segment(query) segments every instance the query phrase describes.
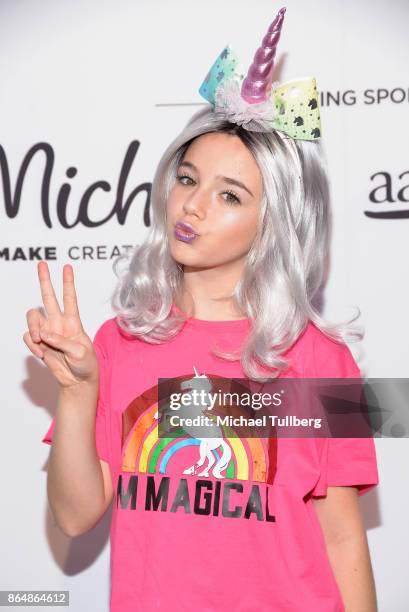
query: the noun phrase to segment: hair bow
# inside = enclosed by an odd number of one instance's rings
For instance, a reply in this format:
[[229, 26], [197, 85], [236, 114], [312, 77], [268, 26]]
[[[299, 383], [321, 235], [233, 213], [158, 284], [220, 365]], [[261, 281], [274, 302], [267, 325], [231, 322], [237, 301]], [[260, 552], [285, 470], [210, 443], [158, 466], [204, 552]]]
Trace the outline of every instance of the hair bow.
[[286, 8], [282, 8], [274, 19], [254, 56], [253, 61], [246, 76], [239, 62], [238, 56], [228, 44], [222, 51], [210, 69], [199, 90], [200, 95], [213, 105], [215, 113], [251, 131], [263, 131], [278, 130], [295, 139], [308, 140], [318, 140], [321, 136], [320, 111], [315, 77], [305, 77], [288, 81], [281, 84], [277, 81], [273, 82], [274, 59]]

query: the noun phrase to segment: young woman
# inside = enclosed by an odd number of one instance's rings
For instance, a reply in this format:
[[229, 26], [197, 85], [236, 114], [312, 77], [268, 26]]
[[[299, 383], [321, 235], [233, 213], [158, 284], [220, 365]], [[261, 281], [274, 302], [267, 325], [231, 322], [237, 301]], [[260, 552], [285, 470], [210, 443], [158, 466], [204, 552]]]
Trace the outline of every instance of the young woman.
[[277, 129], [251, 131], [209, 108], [197, 112], [163, 155], [154, 178], [152, 194], [152, 226], [144, 243], [136, 249], [120, 278], [111, 303], [117, 315], [101, 324], [92, 342], [81, 324], [71, 265], [63, 268], [63, 312], [58, 305], [45, 261], [37, 265], [46, 318], [36, 308], [27, 312], [28, 330], [23, 338], [32, 353], [44, 361], [61, 385], [56, 416], [43, 440], [51, 445], [47, 492], [56, 522], [67, 535], [76, 536], [93, 528], [114, 499], [111, 533], [111, 612], [171, 610], [226, 611], [375, 612], [376, 598], [368, 545], [357, 498], [379, 483], [373, 438], [246, 438], [222, 436], [211, 439], [192, 435], [160, 436], [159, 402], [172, 390], [191, 391], [199, 381], [212, 387], [213, 377], [244, 378], [260, 383], [273, 378], [360, 377], [360, 372], [346, 343], [347, 327], [328, 324], [312, 304], [323, 282], [328, 250], [329, 222], [328, 182], [320, 142], [287, 137]]

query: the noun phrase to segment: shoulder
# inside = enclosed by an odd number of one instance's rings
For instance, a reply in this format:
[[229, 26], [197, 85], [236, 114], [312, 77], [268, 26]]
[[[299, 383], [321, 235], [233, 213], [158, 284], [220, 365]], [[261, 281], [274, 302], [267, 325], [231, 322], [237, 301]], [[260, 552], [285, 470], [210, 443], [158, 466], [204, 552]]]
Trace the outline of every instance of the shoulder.
[[315, 325], [312, 321], [308, 321], [307, 325], [290, 350], [291, 355], [298, 361], [305, 377], [320, 377], [324, 378], [329, 377], [360, 377], [360, 371], [348, 346], [344, 341], [335, 340], [329, 337]]
[[106, 356], [110, 353], [112, 353], [119, 339], [124, 333], [118, 325], [116, 316], [104, 321], [97, 330], [94, 336], [93, 343], [94, 347], [99, 347]]
[[117, 327], [116, 317], [112, 317], [103, 322], [99, 327], [96, 332], [94, 336], [94, 341], [103, 344], [110, 341], [110, 340], [117, 332]]
[[112, 350], [117, 346], [120, 341], [139, 341], [139, 339], [134, 335], [122, 329], [119, 324], [116, 316], [115, 316], [104, 321], [97, 330], [94, 336], [93, 344], [98, 346], [107, 352]]

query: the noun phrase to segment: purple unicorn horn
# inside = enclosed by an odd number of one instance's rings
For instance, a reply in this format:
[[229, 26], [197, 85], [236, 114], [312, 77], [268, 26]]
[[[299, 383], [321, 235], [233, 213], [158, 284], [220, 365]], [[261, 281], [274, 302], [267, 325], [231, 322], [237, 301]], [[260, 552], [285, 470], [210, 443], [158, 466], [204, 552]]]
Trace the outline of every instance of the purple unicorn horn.
[[265, 101], [269, 94], [271, 88], [273, 77], [274, 61], [277, 45], [280, 38], [282, 25], [286, 8], [281, 8], [268, 30], [262, 41], [261, 45], [256, 52], [254, 56], [253, 62], [249, 69], [246, 77], [243, 82], [241, 92], [241, 97], [251, 104], [259, 103]]

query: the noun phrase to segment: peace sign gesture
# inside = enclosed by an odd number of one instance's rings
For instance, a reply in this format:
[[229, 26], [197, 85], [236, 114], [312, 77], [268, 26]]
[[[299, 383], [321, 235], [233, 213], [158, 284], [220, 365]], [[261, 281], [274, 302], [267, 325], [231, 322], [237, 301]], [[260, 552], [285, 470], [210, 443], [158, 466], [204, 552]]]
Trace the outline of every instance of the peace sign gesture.
[[74, 275], [72, 266], [68, 264], [63, 266], [63, 299], [64, 311], [62, 312], [58, 303], [50, 277], [48, 266], [45, 261], [39, 261], [37, 269], [42, 298], [47, 317], [46, 319], [38, 309], [29, 309], [26, 314], [28, 329], [23, 336], [23, 340], [33, 354], [43, 360], [62, 387], [71, 387], [82, 382], [98, 383], [99, 372], [97, 359], [92, 342], [84, 330], [80, 318], [74, 282]]

